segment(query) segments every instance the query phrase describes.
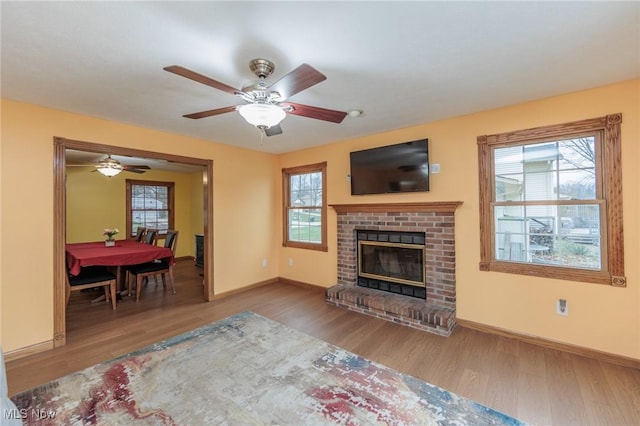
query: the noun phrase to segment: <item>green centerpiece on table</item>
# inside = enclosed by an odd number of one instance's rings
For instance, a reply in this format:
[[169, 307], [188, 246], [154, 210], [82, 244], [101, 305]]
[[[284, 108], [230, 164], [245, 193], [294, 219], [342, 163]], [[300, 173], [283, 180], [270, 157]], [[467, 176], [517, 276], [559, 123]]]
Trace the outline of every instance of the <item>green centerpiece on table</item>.
[[107, 237], [106, 238], [105, 242], [105, 246], [109, 247], [111, 246], [115, 246], [115, 241], [114, 237], [119, 233], [119, 229], [117, 228], [105, 228], [103, 231], [103, 236]]

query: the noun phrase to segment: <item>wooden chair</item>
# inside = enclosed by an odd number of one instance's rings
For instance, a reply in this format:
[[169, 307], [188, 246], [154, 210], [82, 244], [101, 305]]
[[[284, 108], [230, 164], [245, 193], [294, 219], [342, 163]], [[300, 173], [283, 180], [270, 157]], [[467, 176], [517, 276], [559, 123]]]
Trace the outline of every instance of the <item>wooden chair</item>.
[[[161, 277], [164, 289], [166, 290], [166, 274], [169, 274], [173, 294], [176, 293], [172, 267], [167, 260], [155, 260], [155, 261], [133, 266], [127, 269], [128, 293], [131, 296], [132, 284], [132, 278], [135, 277], [136, 283], [136, 302], [139, 301], [143, 283], [145, 280], [148, 281], [148, 277], [153, 276], [157, 284], [158, 280], [156, 276], [160, 275]], [[166, 236], [164, 247], [169, 248], [175, 255], [175, 249], [177, 242], [179, 231], [172, 230], [168, 230]]]
[[[140, 233], [140, 228], [138, 228], [136, 239], [139, 243], [140, 242], [147, 244], [156, 245], [159, 232], [159, 230], [157, 229], [146, 228], [142, 227], [143, 231], [144, 232]], [[125, 273], [126, 277], [128, 274], [128, 270], [132, 267], [126, 267]], [[147, 279], [145, 278], [144, 282], [146, 283]], [[130, 291], [129, 294], [130, 296]]]
[[157, 240], [158, 234], [158, 229], [151, 229], [149, 228], [145, 230], [144, 238], [143, 242], [147, 244], [150, 244], [155, 245]]
[[138, 227], [137, 230], [136, 234], [135, 239], [137, 242], [142, 242], [145, 237], [146, 233], [146, 228], [144, 227]]
[[68, 304], [71, 292], [91, 288], [103, 286], [107, 303], [110, 299], [114, 311], [116, 308], [116, 275], [108, 271], [105, 267], [99, 266], [82, 267], [80, 274], [73, 276], [67, 272], [66, 277], [66, 303]]

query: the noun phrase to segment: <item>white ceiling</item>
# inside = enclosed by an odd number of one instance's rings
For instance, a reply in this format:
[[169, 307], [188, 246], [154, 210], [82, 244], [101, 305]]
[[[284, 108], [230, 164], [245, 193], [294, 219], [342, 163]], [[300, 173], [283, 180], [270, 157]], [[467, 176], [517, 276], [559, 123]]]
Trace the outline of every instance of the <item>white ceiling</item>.
[[[410, 126], [441, 119], [640, 77], [640, 2], [267, 2], [1, 2], [1, 97], [271, 153], [280, 153]], [[282, 123], [284, 134], [260, 140], [260, 133], [234, 112], [198, 120], [183, 118], [182, 114], [239, 104], [239, 98], [162, 70], [167, 65], [180, 65], [237, 88], [254, 78], [247, 65], [250, 59], [261, 57], [274, 61], [276, 65], [273, 82], [305, 62], [327, 75], [327, 80], [289, 98], [294, 102], [344, 111], [363, 110], [363, 114], [337, 124], [290, 115]]]

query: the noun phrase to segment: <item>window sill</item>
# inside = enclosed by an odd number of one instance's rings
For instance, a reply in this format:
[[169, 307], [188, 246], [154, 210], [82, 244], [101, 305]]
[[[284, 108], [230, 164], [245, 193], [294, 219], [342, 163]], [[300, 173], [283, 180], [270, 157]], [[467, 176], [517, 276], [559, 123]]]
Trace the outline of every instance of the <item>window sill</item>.
[[283, 247], [287, 247], [305, 249], [320, 251], [327, 252], [329, 247], [320, 243], [310, 243], [291, 241], [283, 241]]
[[555, 266], [550, 266], [520, 263], [501, 261], [492, 261], [490, 262], [480, 262], [480, 271], [486, 271], [499, 272], [524, 275], [534, 276], [542, 278], [548, 278], [591, 283], [610, 285], [618, 287], [626, 287], [626, 277], [613, 276], [607, 272], [587, 270]]

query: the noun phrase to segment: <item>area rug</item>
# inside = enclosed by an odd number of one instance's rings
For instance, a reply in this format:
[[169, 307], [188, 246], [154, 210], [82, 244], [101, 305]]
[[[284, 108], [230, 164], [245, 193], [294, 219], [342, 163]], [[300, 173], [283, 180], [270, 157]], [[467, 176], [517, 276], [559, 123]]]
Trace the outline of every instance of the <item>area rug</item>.
[[353, 425], [522, 425], [520, 421], [497, 411], [381, 365], [251, 312], [244, 312], [109, 361], [66, 376], [12, 397], [25, 424], [54, 425], [120, 425], [143, 424], [183, 425], [311, 425], [330, 424]]

